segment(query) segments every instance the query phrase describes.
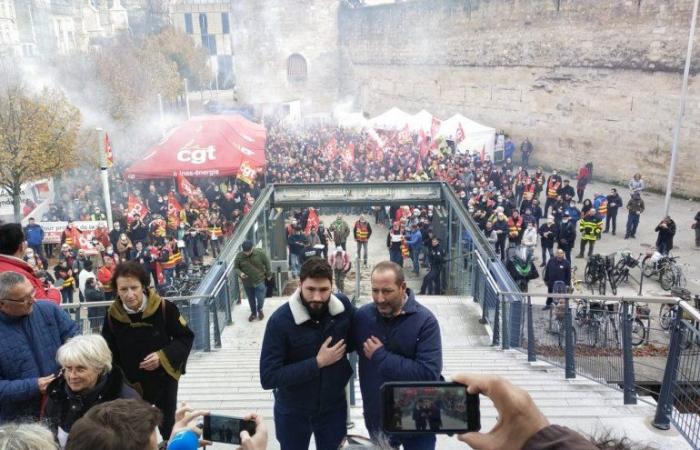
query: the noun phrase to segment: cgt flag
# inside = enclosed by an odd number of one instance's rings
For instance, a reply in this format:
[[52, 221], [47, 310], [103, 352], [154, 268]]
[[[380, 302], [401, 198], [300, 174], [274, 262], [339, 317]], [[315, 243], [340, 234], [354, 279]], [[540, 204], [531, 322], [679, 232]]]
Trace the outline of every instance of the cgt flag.
[[441, 121], [435, 117], [432, 117], [430, 135], [433, 141], [435, 141], [441, 125]]
[[455, 141], [458, 145], [459, 144], [464, 141], [465, 137], [465, 132], [461, 123], [460, 123], [456, 133]]
[[107, 133], [105, 133], [104, 138], [104, 149], [106, 157], [105, 159], [106, 161], [106, 165], [107, 169], [112, 167], [114, 162], [113, 157], [113, 153], [110, 141]]
[[195, 186], [190, 183], [182, 174], [177, 174], [177, 182], [178, 190], [180, 194], [185, 196], [190, 199], [197, 197], [196, 189]]
[[256, 171], [252, 168], [247, 160], [242, 162], [239, 170], [238, 179], [244, 182], [253, 188], [254, 182], [256, 175]]
[[130, 193], [128, 199], [128, 204], [127, 219], [130, 224], [134, 219], [134, 217], [137, 213], [142, 219], [149, 211], [145, 204], [138, 199], [135, 195]]

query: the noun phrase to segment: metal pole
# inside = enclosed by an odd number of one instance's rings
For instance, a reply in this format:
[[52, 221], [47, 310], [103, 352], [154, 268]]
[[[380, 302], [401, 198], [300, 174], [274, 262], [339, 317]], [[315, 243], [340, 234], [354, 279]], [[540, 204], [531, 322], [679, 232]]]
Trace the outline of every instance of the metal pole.
[[111, 206], [111, 199], [109, 185], [109, 181], [106, 150], [104, 147], [104, 143], [103, 130], [100, 128], [96, 128], [98, 136], [98, 152], [100, 156], [100, 173], [102, 185], [103, 196], [105, 204], [105, 210], [107, 218], [108, 229], [113, 230], [113, 218]]
[[232, 292], [230, 289], [230, 282], [228, 278], [224, 282], [224, 287], [222, 290], [225, 294], [224, 293], [225, 299], [225, 304], [226, 324], [231, 326], [232, 322], [232, 308], [231, 306]]
[[159, 106], [160, 120], [160, 124], [162, 136], [164, 138], [166, 134], [163, 103], [161, 94], [157, 94], [158, 102]]
[[637, 404], [635, 388], [635, 377], [632, 350], [631, 335], [631, 324], [632, 320], [631, 311], [631, 306], [629, 302], [623, 301], [622, 306], [623, 310], [622, 317], [623, 356], [623, 370], [624, 404]]
[[670, 204], [678, 155], [678, 149], [683, 116], [685, 111], [685, 107], [687, 95], [689, 74], [691, 62], [698, 9], [699, 0], [695, 0], [694, 3], [689, 34], [685, 65], [682, 86], [678, 116], [674, 131], [674, 135], [672, 147], [671, 160], [667, 182], [664, 206], [664, 216], [669, 215]]
[[528, 362], [536, 362], [535, 343], [533, 324], [533, 318], [532, 309], [531, 298], [529, 295], [527, 298], [527, 335], [528, 345], [527, 349], [528, 353]]
[[564, 318], [565, 330], [565, 379], [576, 378], [575, 367], [575, 363], [574, 346], [572, 328], [572, 320], [571, 311], [569, 305], [569, 299], [565, 297], [565, 314]]
[[508, 318], [510, 311], [509, 303], [506, 301], [505, 297], [499, 294], [498, 294], [499, 302], [502, 306], [501, 317], [502, 322], [501, 331], [502, 335], [502, 339], [501, 345], [504, 350], [510, 349], [509, 326]]
[[189, 97], [188, 82], [187, 77], [182, 80], [184, 81], [185, 101], [187, 117], [189, 119], [191, 118], [191, 114], [189, 101]]
[[672, 326], [668, 356], [663, 379], [657, 403], [656, 413], [652, 425], [656, 428], [666, 430], [670, 429], [671, 416], [673, 405], [672, 391], [676, 386], [678, 368], [680, 360], [682, 333], [682, 311], [679, 309]]
[[[499, 325], [500, 319], [500, 303], [497, 298], [496, 302], [494, 316], [494, 323], [492, 324], [493, 328], [493, 334], [492, 345], [495, 346], [499, 345], [500, 323]], [[487, 302], [485, 298], [484, 306]]]

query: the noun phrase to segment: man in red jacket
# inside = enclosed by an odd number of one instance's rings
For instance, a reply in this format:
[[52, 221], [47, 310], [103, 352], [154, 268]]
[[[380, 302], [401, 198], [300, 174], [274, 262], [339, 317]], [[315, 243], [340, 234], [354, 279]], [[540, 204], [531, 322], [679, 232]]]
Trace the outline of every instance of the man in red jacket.
[[35, 289], [35, 299], [40, 300], [50, 299], [50, 296], [42, 282], [36, 276], [33, 269], [22, 259], [27, 246], [21, 224], [17, 223], [0, 224], [0, 272], [15, 272], [24, 275], [31, 283]]

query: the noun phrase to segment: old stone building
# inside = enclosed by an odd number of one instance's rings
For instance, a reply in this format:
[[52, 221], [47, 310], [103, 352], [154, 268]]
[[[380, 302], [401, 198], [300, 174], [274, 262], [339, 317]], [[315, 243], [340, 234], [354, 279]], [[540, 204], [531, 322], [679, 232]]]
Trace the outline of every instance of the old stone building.
[[[425, 108], [444, 118], [458, 112], [512, 134], [517, 142], [527, 136], [536, 144], [534, 160], [547, 166], [572, 171], [589, 160], [595, 161], [597, 175], [622, 182], [639, 170], [653, 187], [662, 190], [667, 173], [674, 124], [676, 120], [692, 0], [418, 0], [359, 8], [348, 7], [346, 1], [314, 1], [249, 0], [233, 2], [235, 70], [240, 99], [252, 102], [281, 102], [299, 99], [304, 113], [329, 112], [336, 102], [352, 97], [356, 107], [374, 115], [396, 105], [412, 113]], [[700, 64], [700, 46], [696, 47], [682, 137], [675, 191], [700, 196], [700, 164], [692, 144], [700, 140], [700, 86], [696, 74]]]

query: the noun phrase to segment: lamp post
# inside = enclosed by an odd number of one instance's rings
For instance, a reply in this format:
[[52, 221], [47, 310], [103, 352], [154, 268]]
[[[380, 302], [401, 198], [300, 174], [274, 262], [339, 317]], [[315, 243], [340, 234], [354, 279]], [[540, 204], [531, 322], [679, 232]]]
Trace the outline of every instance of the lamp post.
[[665, 194], [664, 211], [664, 217], [669, 215], [670, 204], [678, 155], [677, 155], [683, 116], [685, 111], [685, 107], [687, 95], [689, 74], [691, 61], [698, 10], [698, 5], [700, 0], [695, 0], [691, 20], [686, 58], [682, 86], [678, 118], [675, 127], [672, 148], [671, 161], [667, 181], [667, 185]]

